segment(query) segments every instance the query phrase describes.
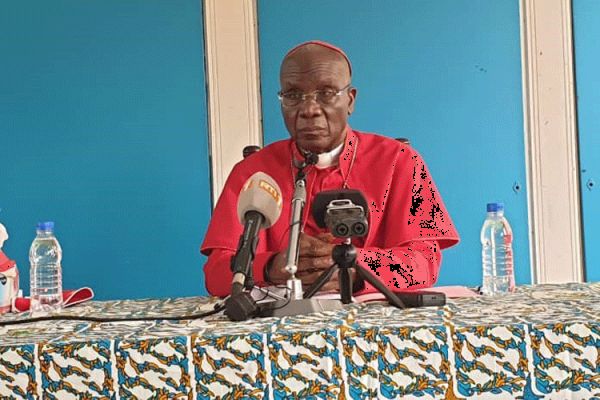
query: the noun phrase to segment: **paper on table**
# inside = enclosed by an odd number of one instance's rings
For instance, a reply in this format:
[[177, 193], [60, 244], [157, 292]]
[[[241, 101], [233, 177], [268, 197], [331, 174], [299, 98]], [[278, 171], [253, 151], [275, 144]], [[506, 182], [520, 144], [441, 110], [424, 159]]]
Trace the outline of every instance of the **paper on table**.
[[[446, 298], [452, 298], [475, 297], [480, 295], [467, 287], [455, 285], [456, 286], [440, 286], [429, 288], [406, 290], [408, 292], [431, 291], [445, 294]], [[385, 296], [379, 292], [372, 292], [374, 293], [369, 293], [357, 295], [352, 298], [354, 302], [364, 302], [385, 300]], [[315, 298], [336, 299], [340, 297], [338, 292], [326, 292], [324, 293], [319, 293], [313, 297]]]
[[477, 297], [481, 295], [468, 287], [455, 285], [456, 286], [440, 286], [434, 287], [427, 289], [421, 289], [424, 290], [428, 290], [437, 292], [441, 292], [445, 294], [447, 298]]

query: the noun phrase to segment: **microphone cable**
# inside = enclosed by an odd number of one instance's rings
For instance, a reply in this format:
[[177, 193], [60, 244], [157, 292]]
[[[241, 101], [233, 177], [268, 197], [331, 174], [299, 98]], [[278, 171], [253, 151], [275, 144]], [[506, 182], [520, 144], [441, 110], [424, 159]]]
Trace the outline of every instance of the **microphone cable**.
[[[291, 291], [287, 286], [280, 285], [282, 286], [276, 286], [274, 287], [280, 289], [284, 289], [286, 290], [286, 294], [284, 298], [277, 301], [280, 301], [285, 300], [285, 303], [277, 307], [271, 308], [271, 310], [277, 310], [286, 307], [291, 301], [292, 300], [290, 295]], [[261, 299], [257, 300], [257, 303], [261, 301], [262, 303], [258, 304], [259, 309], [260, 309], [262, 305], [263, 310], [271, 302], [263, 302], [262, 302], [266, 298], [269, 297], [273, 298], [275, 297], [271, 294], [269, 289], [267, 287], [265, 296]]]
[[201, 313], [179, 316], [169, 316], [153, 317], [149, 316], [145, 317], [131, 317], [127, 318], [117, 317], [95, 317], [87, 316], [65, 315], [49, 315], [22, 319], [9, 321], [0, 321], [0, 327], [30, 323], [45, 321], [61, 320], [80, 321], [97, 322], [101, 323], [118, 322], [152, 321], [173, 321], [194, 320], [210, 316], [219, 313], [225, 309], [224, 303], [216, 303], [213, 310]]

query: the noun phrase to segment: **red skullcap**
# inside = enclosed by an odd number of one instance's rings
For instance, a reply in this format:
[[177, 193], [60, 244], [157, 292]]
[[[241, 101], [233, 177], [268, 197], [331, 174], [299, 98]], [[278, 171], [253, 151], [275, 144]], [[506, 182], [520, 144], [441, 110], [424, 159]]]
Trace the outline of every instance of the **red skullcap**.
[[349, 68], [350, 76], [352, 75], [352, 69], [351, 64], [349, 59], [345, 53], [342, 49], [329, 43], [323, 41], [317, 40], [310, 40], [312, 41], [307, 41], [297, 45], [290, 50], [288, 52], [285, 56], [284, 59], [291, 55], [299, 49], [307, 45], [318, 45], [329, 49], [334, 51], [343, 56], [347, 63]]

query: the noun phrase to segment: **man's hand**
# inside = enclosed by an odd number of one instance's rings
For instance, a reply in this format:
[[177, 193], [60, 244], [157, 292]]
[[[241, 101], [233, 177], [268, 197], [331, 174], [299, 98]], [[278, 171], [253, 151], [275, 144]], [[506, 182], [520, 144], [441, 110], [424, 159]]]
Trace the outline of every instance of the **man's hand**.
[[[314, 283], [317, 278], [326, 270], [334, 264], [332, 257], [332, 251], [335, 246], [333, 234], [327, 233], [320, 234], [315, 237], [306, 234], [302, 232], [300, 236], [299, 245], [299, 257], [296, 275], [302, 282], [304, 286], [308, 286]], [[287, 251], [279, 253], [275, 256], [269, 271], [269, 276], [273, 284], [285, 284], [289, 276], [285, 268]], [[338, 275], [336, 272], [331, 278], [320, 290], [324, 291], [338, 290]]]

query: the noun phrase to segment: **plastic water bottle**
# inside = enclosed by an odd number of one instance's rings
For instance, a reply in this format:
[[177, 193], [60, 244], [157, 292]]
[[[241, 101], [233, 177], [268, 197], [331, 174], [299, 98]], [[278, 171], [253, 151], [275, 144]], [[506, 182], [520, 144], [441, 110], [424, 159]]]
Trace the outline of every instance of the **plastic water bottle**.
[[54, 222], [43, 222], [37, 224], [36, 233], [36, 237], [33, 241], [29, 251], [30, 269], [31, 312], [48, 312], [61, 310], [62, 304], [62, 270], [61, 266], [62, 250], [60, 245], [54, 234]]
[[482, 291], [484, 295], [492, 295], [510, 292], [514, 291], [515, 286], [512, 245], [513, 237], [511, 228], [507, 220], [504, 216], [504, 205], [501, 203], [489, 203], [487, 206], [487, 216], [482, 227], [480, 236], [482, 247], [483, 282]]

